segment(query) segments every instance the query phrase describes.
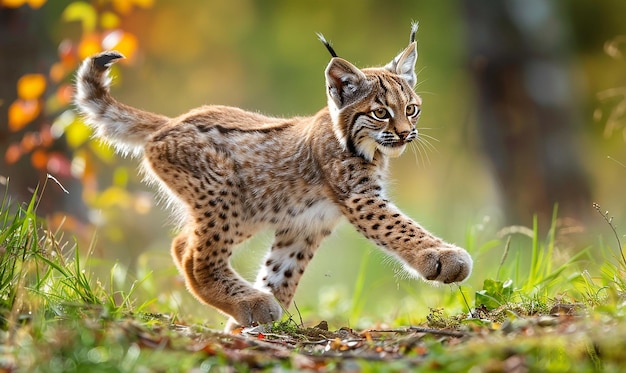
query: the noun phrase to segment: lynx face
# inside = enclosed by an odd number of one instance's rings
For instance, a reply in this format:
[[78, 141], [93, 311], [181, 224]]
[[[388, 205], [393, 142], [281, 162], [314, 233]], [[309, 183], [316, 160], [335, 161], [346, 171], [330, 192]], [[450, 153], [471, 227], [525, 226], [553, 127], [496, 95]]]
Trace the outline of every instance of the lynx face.
[[[372, 94], [363, 101], [364, 111], [357, 112], [350, 133], [356, 149], [367, 158], [372, 158], [376, 150], [390, 157], [398, 157], [405, 149], [407, 144], [416, 139], [418, 134], [416, 126], [421, 110], [421, 100], [413, 91], [403, 79], [394, 78], [393, 75], [380, 70], [372, 72], [373, 77], [368, 77], [372, 87]], [[344, 111], [355, 110], [348, 106]], [[382, 75], [387, 79], [378, 79]]]
[[416, 44], [412, 37], [412, 43], [383, 68], [372, 68], [360, 70], [349, 62], [338, 57], [333, 58], [326, 69], [326, 77], [328, 104], [333, 122], [333, 129], [339, 141], [346, 149], [356, 152], [371, 161], [377, 150], [388, 157], [397, 157], [405, 150], [406, 145], [417, 138], [416, 123], [421, 112], [421, 99], [413, 90], [416, 83], [414, 68], [417, 57]]

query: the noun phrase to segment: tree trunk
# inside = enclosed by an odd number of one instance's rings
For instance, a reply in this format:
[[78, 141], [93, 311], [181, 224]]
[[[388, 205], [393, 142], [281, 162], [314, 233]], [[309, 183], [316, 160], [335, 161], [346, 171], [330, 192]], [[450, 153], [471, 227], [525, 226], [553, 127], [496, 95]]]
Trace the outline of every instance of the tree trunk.
[[508, 223], [529, 225], [536, 213], [541, 227], [549, 226], [554, 206], [557, 203], [559, 216], [585, 221], [591, 207], [589, 182], [580, 162], [577, 136], [580, 120], [577, 100], [572, 82], [567, 27], [563, 23], [553, 2], [545, 0], [528, 1], [524, 0], [501, 1], [479, 0], [466, 0], [464, 10], [467, 28], [469, 60], [478, 99], [478, 131], [485, 153], [491, 164], [494, 176], [500, 187], [502, 202]]

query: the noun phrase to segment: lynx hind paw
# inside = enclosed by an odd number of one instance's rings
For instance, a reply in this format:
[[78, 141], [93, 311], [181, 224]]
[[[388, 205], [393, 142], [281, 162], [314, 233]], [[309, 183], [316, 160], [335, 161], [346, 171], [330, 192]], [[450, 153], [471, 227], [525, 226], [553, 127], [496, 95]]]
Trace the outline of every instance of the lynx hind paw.
[[259, 295], [240, 301], [236, 304], [236, 308], [226, 326], [226, 330], [229, 331], [239, 326], [248, 326], [254, 324], [267, 324], [281, 319], [283, 310], [272, 294], [261, 293]]
[[446, 284], [461, 282], [468, 278], [472, 270], [473, 262], [469, 254], [465, 250], [451, 245], [442, 247], [428, 248], [417, 253], [415, 262], [413, 266], [424, 279], [431, 281], [441, 282]]
[[98, 54], [92, 57], [94, 65], [101, 71], [103, 71], [110, 67], [114, 63], [119, 59], [126, 58], [122, 54], [116, 51], [106, 51]]

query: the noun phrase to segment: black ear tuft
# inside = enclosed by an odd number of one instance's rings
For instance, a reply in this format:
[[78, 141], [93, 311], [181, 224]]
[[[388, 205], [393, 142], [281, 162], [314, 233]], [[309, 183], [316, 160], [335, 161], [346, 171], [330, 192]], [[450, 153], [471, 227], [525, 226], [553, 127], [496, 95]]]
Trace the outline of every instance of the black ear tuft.
[[93, 63], [99, 70], [104, 71], [119, 59], [126, 58], [122, 54], [116, 51], [105, 51], [93, 57]]
[[411, 43], [415, 42], [416, 32], [417, 34], [418, 28], [418, 22], [413, 22], [411, 25], [410, 43]]
[[321, 33], [317, 33], [318, 38], [325, 46], [333, 58], [338, 56], [331, 45], [330, 44], [324, 37]]

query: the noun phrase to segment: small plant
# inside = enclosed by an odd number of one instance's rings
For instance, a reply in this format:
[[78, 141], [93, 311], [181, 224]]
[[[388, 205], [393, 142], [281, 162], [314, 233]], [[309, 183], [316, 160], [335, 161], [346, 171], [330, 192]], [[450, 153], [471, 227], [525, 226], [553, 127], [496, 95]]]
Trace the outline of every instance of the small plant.
[[499, 281], [485, 278], [482, 290], [477, 291], [475, 295], [475, 302], [477, 307], [482, 305], [483, 306], [490, 310], [497, 308], [509, 302], [513, 295], [513, 280]]
[[609, 217], [609, 212], [608, 210], [602, 213], [600, 205], [597, 203], [593, 203], [593, 208], [600, 214], [611, 229], [613, 233], [617, 243], [617, 247], [619, 252], [621, 261], [621, 265], [626, 269], [626, 257], [624, 256], [623, 249], [616, 226], [613, 223], [613, 216]]
[[[475, 292], [475, 306], [492, 310], [510, 303], [516, 303], [527, 306], [529, 313], [534, 313], [537, 308], [544, 309], [550, 294], [554, 292], [554, 288], [565, 289], [569, 287], [568, 278], [572, 275], [580, 275], [576, 270], [576, 264], [588, 255], [588, 250], [582, 250], [568, 258], [563, 264], [555, 263], [556, 245], [556, 233], [557, 211], [555, 207], [551, 225], [545, 240], [541, 240], [536, 217], [534, 221], [532, 230], [524, 227], [510, 227], [502, 231], [508, 236], [498, 268], [495, 279], [489, 278], [484, 280], [482, 289]], [[524, 245], [515, 254], [512, 260], [507, 260], [512, 256], [511, 241], [511, 236], [519, 232], [530, 239], [528, 246]]]
[[[20, 205], [12, 202], [5, 194], [0, 205], [0, 329], [6, 330], [10, 323], [16, 324], [37, 316], [47, 318], [51, 316], [64, 317], [71, 313], [79, 313], [96, 310], [101, 316], [120, 317], [134, 310], [131, 296], [141, 281], [132, 283], [129, 291], [120, 291], [113, 288], [116, 265], [111, 270], [111, 288], [106, 290], [99, 281], [95, 281], [87, 269], [76, 245], [69, 246], [60, 232], [52, 232], [46, 229], [45, 224], [36, 214], [39, 193], [36, 192], [28, 204]], [[37, 310], [46, 310], [40, 316]], [[139, 310], [149, 303], [140, 305]]]
[[[601, 267], [601, 285], [596, 285], [597, 289], [594, 294], [590, 299], [595, 301], [598, 304], [602, 304], [601, 300], [609, 296], [619, 300], [623, 300], [626, 294], [626, 258], [623, 251], [624, 251], [617, 228], [613, 221], [613, 216], [610, 217], [608, 211], [602, 212], [600, 205], [594, 202], [593, 207], [602, 217], [609, 226], [612, 231], [616, 241], [618, 254], [613, 250], [613, 254], [604, 253], [604, 257], [609, 258], [611, 254], [614, 260], [613, 261], [607, 260]], [[587, 283], [594, 282], [588, 274], [584, 281]], [[597, 294], [604, 294], [603, 298]], [[591, 291], [587, 290], [588, 294]]]
[[5, 193], [0, 209], [0, 310], [0, 327], [5, 329], [9, 320], [11, 311], [18, 305], [18, 311], [25, 311], [25, 297], [24, 288], [33, 281], [37, 282], [40, 278], [32, 278], [32, 273], [37, 270], [38, 264], [34, 259], [39, 255], [39, 243], [38, 219], [35, 214], [36, 200], [34, 196], [27, 206], [13, 206]]

